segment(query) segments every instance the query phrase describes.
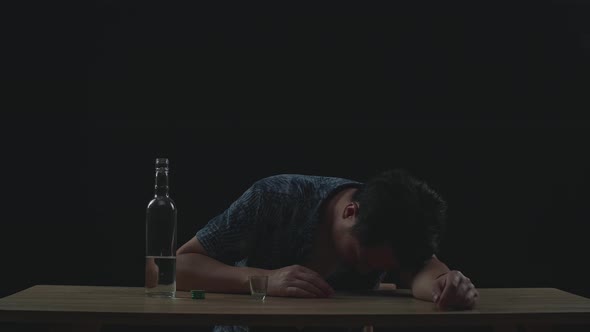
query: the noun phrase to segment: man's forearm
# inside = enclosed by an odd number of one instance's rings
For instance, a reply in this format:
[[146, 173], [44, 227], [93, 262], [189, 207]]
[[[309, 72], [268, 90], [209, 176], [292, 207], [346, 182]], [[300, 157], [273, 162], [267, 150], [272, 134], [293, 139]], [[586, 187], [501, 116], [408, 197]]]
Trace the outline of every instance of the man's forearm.
[[433, 292], [433, 284], [437, 277], [450, 271], [448, 267], [434, 256], [422, 269], [421, 271], [417, 273], [412, 282], [412, 292], [414, 297], [427, 301], [432, 301], [433, 299], [432, 290]]
[[176, 278], [178, 290], [202, 289], [211, 292], [238, 293], [249, 293], [248, 275], [267, 275], [271, 272], [268, 270], [246, 267], [237, 267], [227, 265], [205, 255], [194, 253], [185, 253], [177, 256], [177, 273]]

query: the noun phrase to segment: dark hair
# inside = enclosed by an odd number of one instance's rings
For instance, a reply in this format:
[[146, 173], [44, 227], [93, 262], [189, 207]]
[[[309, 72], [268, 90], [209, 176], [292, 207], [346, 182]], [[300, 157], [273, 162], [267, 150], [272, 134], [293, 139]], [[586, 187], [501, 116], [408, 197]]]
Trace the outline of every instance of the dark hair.
[[357, 221], [352, 230], [362, 246], [376, 246], [389, 244], [402, 267], [413, 269], [417, 269], [433, 254], [438, 253], [439, 243], [443, 233], [446, 216], [446, 202], [424, 182], [413, 177], [406, 171], [400, 169], [384, 171], [370, 179], [354, 194], [353, 198], [359, 205], [359, 213]]

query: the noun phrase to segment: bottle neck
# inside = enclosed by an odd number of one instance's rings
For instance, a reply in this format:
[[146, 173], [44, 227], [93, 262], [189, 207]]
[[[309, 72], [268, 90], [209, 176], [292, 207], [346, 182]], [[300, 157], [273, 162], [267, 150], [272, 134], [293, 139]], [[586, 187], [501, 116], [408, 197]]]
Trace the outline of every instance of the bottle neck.
[[156, 170], [155, 189], [155, 196], [164, 196], [168, 197], [169, 195], [169, 188], [168, 171], [162, 170]]

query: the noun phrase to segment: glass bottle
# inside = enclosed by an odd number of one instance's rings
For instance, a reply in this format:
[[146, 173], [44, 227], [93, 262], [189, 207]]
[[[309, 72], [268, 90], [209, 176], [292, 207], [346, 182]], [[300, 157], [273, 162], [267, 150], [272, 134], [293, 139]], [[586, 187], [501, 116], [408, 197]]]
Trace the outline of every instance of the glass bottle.
[[169, 195], [169, 162], [167, 158], [157, 158], [155, 164], [155, 190], [154, 197], [149, 203], [146, 210], [146, 260], [145, 291], [148, 296], [157, 297], [165, 297], [174, 298], [176, 289], [176, 255], [177, 209], [176, 205]]

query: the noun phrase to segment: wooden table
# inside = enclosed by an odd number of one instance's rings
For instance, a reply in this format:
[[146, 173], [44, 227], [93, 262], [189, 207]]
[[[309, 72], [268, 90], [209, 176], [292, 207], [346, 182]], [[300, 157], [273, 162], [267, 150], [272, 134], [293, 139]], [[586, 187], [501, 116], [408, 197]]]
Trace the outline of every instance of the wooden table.
[[515, 326], [590, 325], [590, 299], [571, 294], [557, 289], [547, 288], [479, 289], [481, 298], [474, 310], [460, 311], [439, 311], [430, 303], [412, 298], [407, 290], [353, 294], [337, 294], [330, 299], [267, 298], [264, 302], [256, 301], [248, 295], [220, 294], [207, 293], [205, 300], [192, 300], [187, 292], [178, 292], [176, 299], [147, 298], [141, 288], [78, 286], [55, 286], [39, 285], [0, 299], [0, 322], [31, 322], [52, 325], [64, 325], [87, 330], [99, 330], [101, 325], [109, 324], [126, 325], [193, 326], [226, 325], [273, 326], [335, 326], [360, 327], [369, 325], [380, 327], [429, 326], [461, 326], [492, 325], [504, 330], [510, 330]]

